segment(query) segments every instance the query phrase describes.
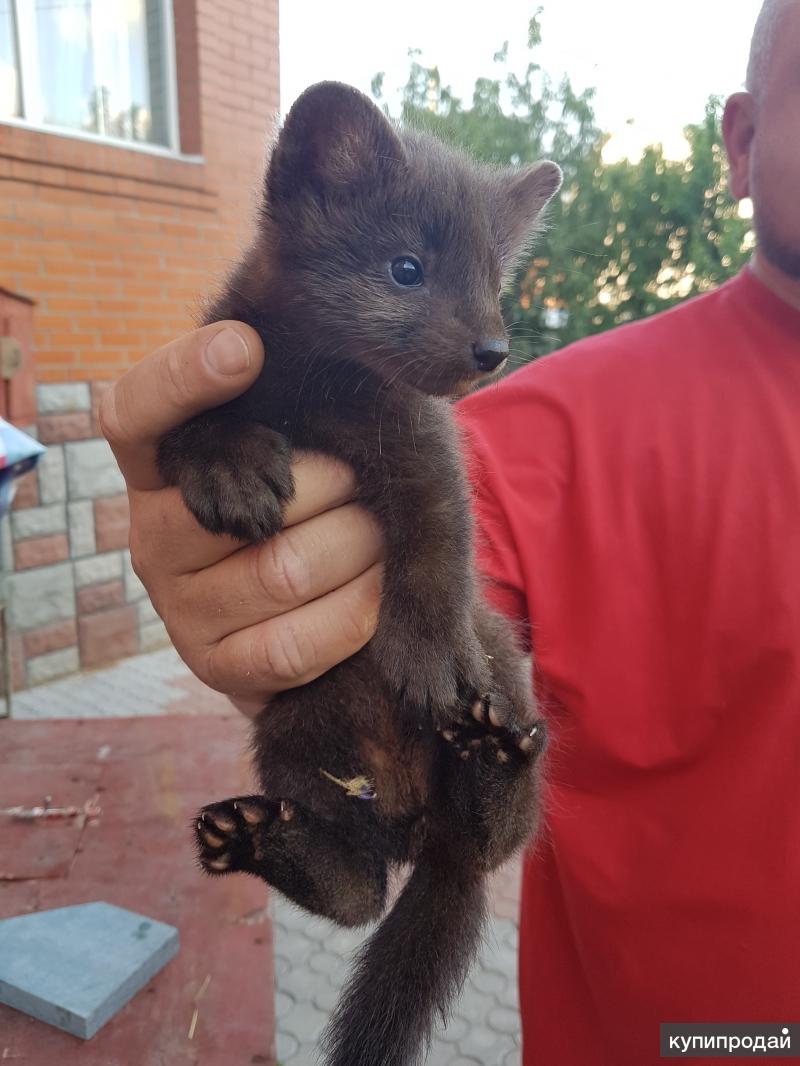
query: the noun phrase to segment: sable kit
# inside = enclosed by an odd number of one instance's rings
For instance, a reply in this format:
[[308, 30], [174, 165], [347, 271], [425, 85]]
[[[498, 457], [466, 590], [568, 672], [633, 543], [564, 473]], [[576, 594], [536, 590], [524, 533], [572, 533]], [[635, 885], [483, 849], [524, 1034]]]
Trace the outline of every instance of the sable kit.
[[[423, 133], [397, 130], [365, 96], [346, 86], [325, 82], [306, 91], [292, 107], [271, 155], [254, 242], [205, 318], [245, 321], [261, 334], [267, 355], [262, 376], [244, 396], [185, 424], [165, 437], [159, 449], [159, 468], [205, 528], [256, 542], [280, 531], [283, 505], [293, 496], [290, 457], [294, 448], [327, 453], [349, 464], [356, 473], [356, 498], [380, 523], [387, 548], [378, 632], [362, 651], [309, 684], [276, 696], [254, 722], [254, 753], [262, 794], [213, 803], [199, 813], [196, 830], [202, 866], [216, 876], [243, 870], [261, 878], [305, 909], [350, 927], [383, 919], [364, 945], [323, 1040], [326, 1066], [404, 1066], [419, 1062], [437, 1012], [445, 1012], [475, 954], [485, 914], [484, 879], [530, 838], [537, 821], [543, 726], [537, 718], [527, 665], [508, 623], [484, 604], [475, 574], [468, 492], [449, 399], [486, 379], [502, 365], [509, 350], [498, 295], [536, 229], [542, 210], [560, 185], [560, 170], [549, 161], [516, 170], [485, 167]], [[388, 869], [406, 863], [413, 869], [396, 903], [384, 917]]]

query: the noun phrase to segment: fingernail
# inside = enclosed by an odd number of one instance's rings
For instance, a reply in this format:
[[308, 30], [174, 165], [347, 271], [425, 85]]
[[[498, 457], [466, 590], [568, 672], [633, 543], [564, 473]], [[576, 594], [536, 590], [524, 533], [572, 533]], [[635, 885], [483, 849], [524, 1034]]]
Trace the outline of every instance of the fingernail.
[[249, 349], [243, 337], [237, 331], [228, 327], [215, 334], [208, 344], [206, 350], [206, 356], [210, 365], [221, 374], [234, 375], [242, 373], [250, 367], [251, 361]]

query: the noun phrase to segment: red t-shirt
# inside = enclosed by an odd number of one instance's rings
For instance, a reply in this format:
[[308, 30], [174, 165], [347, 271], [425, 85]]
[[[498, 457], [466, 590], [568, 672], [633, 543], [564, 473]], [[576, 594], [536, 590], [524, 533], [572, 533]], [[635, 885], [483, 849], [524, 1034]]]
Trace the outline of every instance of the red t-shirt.
[[538, 361], [459, 405], [473, 445], [472, 471], [480, 531], [480, 556], [496, 604], [510, 616], [529, 624], [543, 709], [551, 722], [545, 832], [525, 867], [521, 919], [520, 988], [525, 1066], [655, 1066], [659, 1060], [659, 1021], [800, 1021], [800, 313], [773, 296], [747, 269], [731, 282], [662, 315], [594, 337]]

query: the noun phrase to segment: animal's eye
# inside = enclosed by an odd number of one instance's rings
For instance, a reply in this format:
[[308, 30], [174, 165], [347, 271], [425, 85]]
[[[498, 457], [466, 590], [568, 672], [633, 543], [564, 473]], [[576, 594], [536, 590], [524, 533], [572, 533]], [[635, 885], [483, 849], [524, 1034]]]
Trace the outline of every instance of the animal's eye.
[[390, 272], [393, 279], [397, 284], [403, 287], [418, 287], [423, 284], [424, 276], [422, 265], [414, 256], [401, 256], [392, 261], [390, 268]]

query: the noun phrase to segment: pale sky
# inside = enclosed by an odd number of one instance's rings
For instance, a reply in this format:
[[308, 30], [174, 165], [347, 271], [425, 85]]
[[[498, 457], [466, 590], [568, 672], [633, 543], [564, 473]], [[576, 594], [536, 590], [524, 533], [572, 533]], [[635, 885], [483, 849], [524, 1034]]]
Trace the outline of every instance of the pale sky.
[[[537, 59], [554, 78], [568, 73], [576, 90], [593, 85], [597, 90], [595, 106], [600, 126], [616, 135], [606, 156], [637, 155], [645, 144], [660, 141], [673, 159], [682, 156], [682, 125], [701, 120], [705, 101], [711, 93], [724, 96], [743, 87], [750, 37], [762, 0], [575, 0], [541, 0], [543, 41]], [[373, 74], [385, 71], [385, 96], [396, 115], [396, 102], [409, 70], [408, 48], [421, 48], [420, 62], [427, 66], [438, 65], [443, 81], [468, 103], [476, 76], [496, 76], [493, 55], [508, 39], [511, 70], [525, 72], [528, 19], [539, 3], [520, 0], [489, 0], [484, 4], [460, 0], [282, 0], [280, 7], [281, 93], [282, 114], [305, 87], [324, 78], [344, 81], [368, 92]]]

